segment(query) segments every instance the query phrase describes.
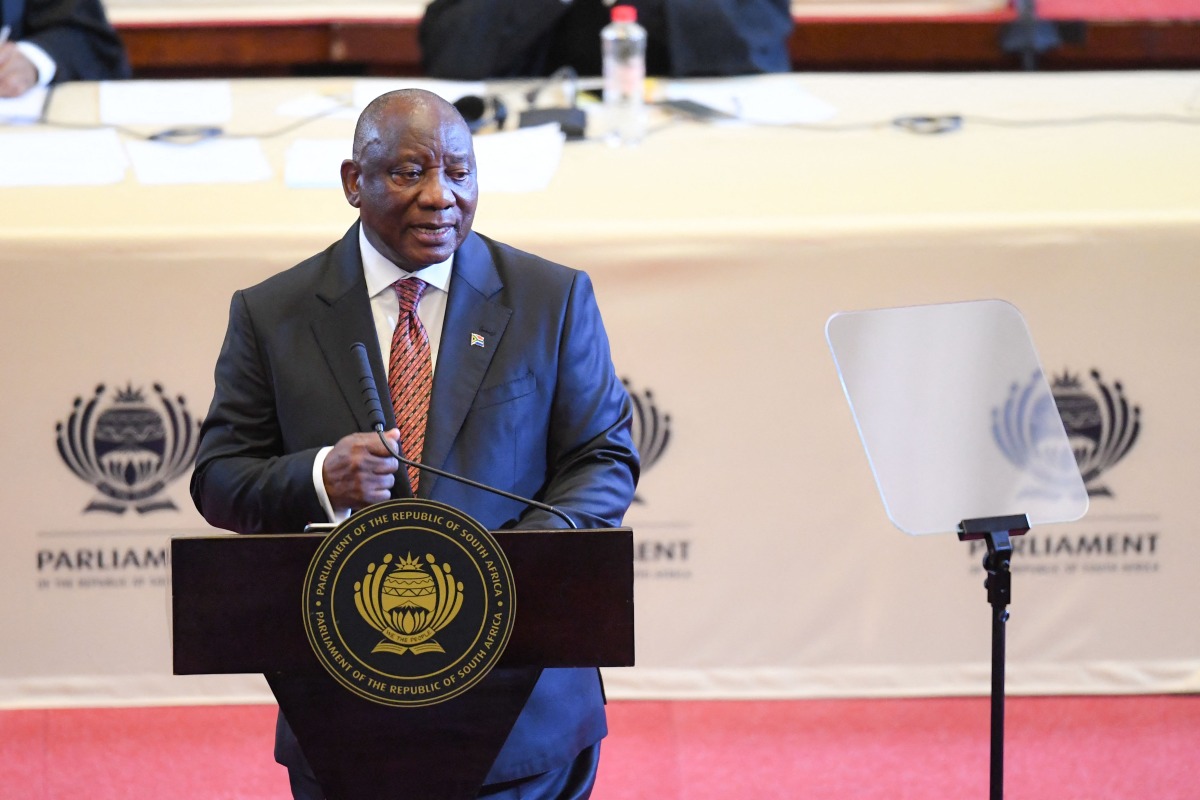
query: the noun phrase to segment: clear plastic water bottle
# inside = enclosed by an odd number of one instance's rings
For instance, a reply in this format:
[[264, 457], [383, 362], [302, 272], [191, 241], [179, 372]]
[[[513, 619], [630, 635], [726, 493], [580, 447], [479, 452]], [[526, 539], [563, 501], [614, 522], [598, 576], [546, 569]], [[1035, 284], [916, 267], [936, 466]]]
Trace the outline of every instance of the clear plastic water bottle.
[[645, 58], [647, 38], [646, 30], [637, 23], [637, 10], [634, 6], [618, 5], [611, 8], [611, 22], [601, 30], [604, 115], [605, 119], [606, 141], [613, 146], [638, 144], [644, 137], [646, 132], [646, 110], [644, 105]]

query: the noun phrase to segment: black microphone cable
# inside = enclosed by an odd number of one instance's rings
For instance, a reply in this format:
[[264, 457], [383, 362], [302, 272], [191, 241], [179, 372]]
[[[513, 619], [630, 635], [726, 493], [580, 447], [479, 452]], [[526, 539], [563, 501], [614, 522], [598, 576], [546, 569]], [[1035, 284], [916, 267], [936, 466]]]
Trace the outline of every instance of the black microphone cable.
[[358, 368], [360, 390], [367, 408], [369, 421], [384, 447], [403, 465], [412, 467], [485, 491], [525, 504], [552, 514], [563, 520], [571, 530], [579, 528], [568, 515], [551, 505], [517, 495], [483, 483], [408, 459], [393, 450], [384, 433], [384, 417], [381, 403], [365, 346], [360, 342], [355, 342], [351, 347], [351, 353]]

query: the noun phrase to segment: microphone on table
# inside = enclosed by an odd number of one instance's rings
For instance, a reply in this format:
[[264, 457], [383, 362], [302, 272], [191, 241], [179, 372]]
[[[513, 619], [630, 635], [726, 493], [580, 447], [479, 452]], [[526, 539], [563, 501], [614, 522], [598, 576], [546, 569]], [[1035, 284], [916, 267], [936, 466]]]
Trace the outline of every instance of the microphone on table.
[[485, 96], [471, 95], [465, 95], [452, 103], [462, 116], [472, 134], [476, 133], [490, 125], [494, 125], [497, 130], [502, 130], [507, 118], [507, 108], [500, 97], [492, 95]]
[[[575, 69], [564, 65], [525, 95], [529, 108], [519, 113], [518, 127], [529, 127], [554, 122], [558, 124], [568, 140], [578, 140], [586, 138], [587, 112], [576, 105], [579, 77]], [[538, 100], [541, 92], [556, 82], [560, 85], [561, 93], [561, 105], [550, 107], [538, 107]]]
[[468, 486], [495, 494], [511, 500], [517, 501], [552, 514], [563, 520], [570, 529], [577, 529], [577, 525], [568, 515], [551, 505], [517, 495], [483, 483], [408, 459], [393, 451], [384, 435], [385, 418], [365, 345], [356, 341], [351, 347], [351, 354], [357, 368], [360, 392], [368, 413], [368, 420], [387, 450], [404, 465], [450, 479]]

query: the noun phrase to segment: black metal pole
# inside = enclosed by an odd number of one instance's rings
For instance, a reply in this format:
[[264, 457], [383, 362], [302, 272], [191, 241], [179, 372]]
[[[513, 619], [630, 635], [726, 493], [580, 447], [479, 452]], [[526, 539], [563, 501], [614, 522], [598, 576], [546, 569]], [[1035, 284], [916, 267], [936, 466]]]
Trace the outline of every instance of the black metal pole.
[[[992, 641], [991, 692], [990, 796], [990, 800], [1003, 800], [1004, 764], [1004, 727], [1005, 716], [1006, 624], [1009, 614], [1005, 607], [993, 605]], [[998, 580], [999, 576], [994, 571], [988, 580]], [[1005, 556], [1004, 572], [1009, 575], [1007, 559]], [[1001, 558], [1000, 553], [989, 556], [994, 559]]]
[[1026, 515], [965, 520], [959, 524], [958, 538], [963, 541], [981, 539], [985, 541], [988, 551], [982, 562], [987, 575], [984, 583], [992, 610], [991, 716], [990, 735], [990, 768], [989, 772], [990, 800], [1003, 800], [1006, 636], [1006, 624], [1009, 617], [1007, 606], [1011, 600], [1011, 559], [1013, 551], [1011, 536], [1023, 535], [1030, 528]]

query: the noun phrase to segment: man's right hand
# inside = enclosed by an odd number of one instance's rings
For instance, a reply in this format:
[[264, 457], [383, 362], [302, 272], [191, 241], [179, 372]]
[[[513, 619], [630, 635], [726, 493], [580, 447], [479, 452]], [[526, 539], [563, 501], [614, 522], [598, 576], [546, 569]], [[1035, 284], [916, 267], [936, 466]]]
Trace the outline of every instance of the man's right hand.
[[[389, 499], [400, 463], [383, 444], [376, 433], [356, 433], [345, 436], [335, 444], [324, 460], [322, 476], [333, 509], [362, 509], [369, 505]], [[395, 450], [399, 450], [399, 430], [393, 429], [384, 434]]]

